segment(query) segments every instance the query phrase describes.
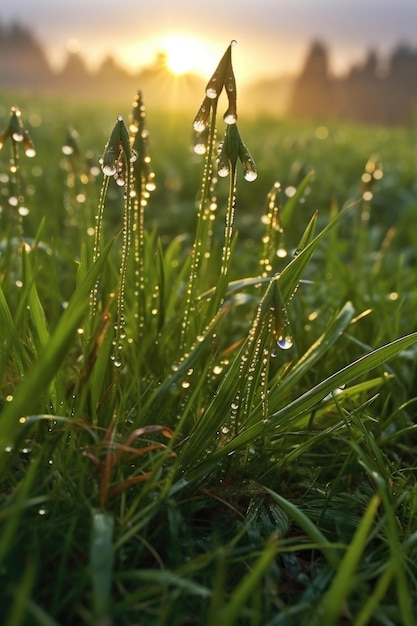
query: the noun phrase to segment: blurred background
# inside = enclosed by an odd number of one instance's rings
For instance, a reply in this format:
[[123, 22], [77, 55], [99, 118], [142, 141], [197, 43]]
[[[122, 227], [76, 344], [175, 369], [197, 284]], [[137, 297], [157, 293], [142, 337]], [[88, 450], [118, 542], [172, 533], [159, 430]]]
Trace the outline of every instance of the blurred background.
[[224, 50], [233, 38], [240, 44], [233, 50], [235, 71], [239, 89], [240, 110], [248, 114], [322, 120], [348, 120], [367, 123], [402, 124], [415, 121], [417, 96], [417, 3], [413, 0], [337, 0], [294, 0], [290, 3], [283, 0], [241, 0], [201, 3], [178, 0], [174, 3], [161, 0], [146, 3], [123, 0], [114, 3], [92, 0], [87, 3], [80, 0], [59, 4], [54, 0], [20, 0], [0, 8], [0, 88], [2, 92], [55, 93], [81, 99], [130, 99], [137, 89], [142, 89], [149, 105], [194, 110], [201, 97], [201, 90]]

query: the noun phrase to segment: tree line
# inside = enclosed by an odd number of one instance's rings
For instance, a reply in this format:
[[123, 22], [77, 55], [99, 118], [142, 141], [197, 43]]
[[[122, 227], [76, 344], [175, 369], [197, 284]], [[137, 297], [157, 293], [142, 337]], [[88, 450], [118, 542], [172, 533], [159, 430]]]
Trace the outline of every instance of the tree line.
[[[289, 117], [318, 120], [343, 119], [357, 122], [393, 124], [406, 123], [413, 119], [417, 111], [417, 50], [405, 44], [398, 45], [384, 64], [376, 51], [370, 50], [363, 63], [352, 66], [344, 76], [336, 76], [331, 72], [329, 51], [324, 43], [315, 40], [310, 46], [301, 72], [291, 81], [285, 112]], [[5, 89], [23, 89], [27, 91], [51, 91], [64, 94], [78, 95], [131, 97], [139, 87], [154, 95], [152, 100], [166, 103], [166, 84], [160, 78], [169, 74], [164, 53], [159, 53], [152, 65], [132, 73], [124, 69], [110, 56], [104, 59], [99, 68], [93, 72], [87, 67], [82, 56], [77, 53], [69, 53], [62, 69], [58, 73], [52, 70], [41, 45], [28, 28], [16, 23], [6, 27], [0, 24], [0, 88]], [[187, 76], [182, 86], [182, 102], [201, 88], [201, 79], [195, 76]], [[275, 88], [279, 90], [280, 80], [277, 76]], [[274, 91], [274, 80], [268, 87]]]
[[384, 64], [373, 49], [369, 51], [363, 63], [352, 66], [345, 76], [336, 77], [330, 72], [329, 53], [327, 48], [321, 41], [315, 41], [308, 51], [303, 69], [294, 84], [289, 104], [289, 112], [292, 117], [323, 119], [343, 119], [367, 123], [372, 122], [388, 124], [396, 124], [410, 121], [417, 111], [417, 50], [405, 44], [397, 46]]

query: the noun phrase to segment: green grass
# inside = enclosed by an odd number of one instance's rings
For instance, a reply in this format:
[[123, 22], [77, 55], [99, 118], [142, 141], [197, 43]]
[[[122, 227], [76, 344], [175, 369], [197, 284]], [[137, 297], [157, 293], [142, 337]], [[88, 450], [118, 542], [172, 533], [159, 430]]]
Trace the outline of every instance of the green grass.
[[[170, 625], [204, 624], [278, 626], [320, 624], [415, 624], [417, 597], [417, 486], [416, 479], [417, 291], [415, 287], [417, 194], [415, 130], [303, 124], [251, 117], [252, 111], [239, 111], [239, 127], [224, 124], [220, 116], [234, 112], [234, 80], [229, 48], [217, 71], [215, 86], [226, 79], [228, 102], [213, 97], [196, 118], [208, 131], [205, 157], [192, 154], [192, 121], [179, 112], [142, 111], [136, 100], [132, 120], [125, 102], [117, 112], [106, 105], [4, 97], [0, 110], [1, 132], [9, 127], [9, 107], [18, 104], [38, 154], [26, 158], [21, 143], [6, 135], [0, 153], [0, 354], [1, 390], [0, 605], [4, 625]], [[228, 178], [217, 177], [217, 147], [226, 129], [219, 167], [229, 171]], [[125, 185], [114, 182], [113, 169]]]

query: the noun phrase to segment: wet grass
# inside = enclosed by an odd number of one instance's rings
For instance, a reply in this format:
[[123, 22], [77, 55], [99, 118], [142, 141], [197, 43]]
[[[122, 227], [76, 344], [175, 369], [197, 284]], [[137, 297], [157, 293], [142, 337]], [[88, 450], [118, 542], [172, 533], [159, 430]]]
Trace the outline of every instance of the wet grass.
[[[249, 117], [242, 111], [237, 135], [233, 120], [232, 68], [226, 55], [217, 78], [229, 82], [227, 103], [215, 92], [205, 120], [209, 135], [201, 156], [192, 152], [192, 121], [179, 114], [147, 113], [136, 100], [132, 113], [84, 104], [23, 100], [19, 120], [29, 132], [38, 154], [26, 157], [19, 137], [5, 136], [0, 158], [1, 238], [0, 342], [1, 400], [0, 602], [5, 625], [107, 624], [269, 624], [415, 624], [416, 595], [416, 310], [417, 188], [415, 130], [293, 124]], [[10, 128], [9, 106], [16, 103], [5, 95], [1, 111], [2, 129]], [[254, 171], [245, 146], [257, 162], [258, 179], [247, 182], [243, 174]], [[216, 164], [218, 142], [226, 141]]]

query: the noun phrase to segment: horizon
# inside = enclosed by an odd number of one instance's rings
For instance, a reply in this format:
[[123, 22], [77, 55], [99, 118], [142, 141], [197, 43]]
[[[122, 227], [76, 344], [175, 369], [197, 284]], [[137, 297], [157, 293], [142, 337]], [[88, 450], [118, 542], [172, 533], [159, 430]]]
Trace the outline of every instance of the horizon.
[[[161, 61], [161, 57], [165, 58], [167, 70], [174, 75], [183, 76], [191, 75], [206, 81], [210, 76], [214, 68], [213, 61], [214, 57], [208, 56], [207, 51], [188, 35], [175, 34], [162, 39], [161, 47], [152, 48], [153, 56], [149, 54], [146, 61], [135, 66], [125, 61], [109, 50], [103, 50], [100, 56], [92, 63], [87, 51], [83, 50], [79, 41], [73, 37], [67, 41], [59, 62], [50, 57], [47, 46], [28, 25], [17, 21], [6, 25], [0, 21], [0, 28], [6, 31], [16, 26], [30, 34], [41, 48], [52, 72], [58, 75], [63, 71], [69, 58], [73, 55], [79, 57], [88, 72], [92, 74], [99, 72], [106, 61], [112, 60], [119, 69], [133, 76], [144, 71], [155, 68]], [[305, 44], [305, 49], [300, 66], [292, 72], [272, 75], [265, 74], [251, 80], [242, 82], [247, 86], [253, 83], [277, 79], [285, 79], [296, 80], [302, 70], [310, 50], [315, 43], [323, 44], [328, 53], [330, 74], [337, 78], [343, 78], [347, 76], [352, 68], [363, 65], [370, 52], [375, 53], [379, 64], [384, 68], [385, 64], [396, 50], [403, 46], [417, 52], [417, 43], [413, 46], [406, 41], [399, 41], [383, 54], [373, 46], [363, 50], [363, 56], [351, 61], [347, 59], [342, 71], [338, 72], [332, 68], [333, 54], [332, 49], [324, 39], [314, 38]], [[175, 47], [179, 45], [185, 47], [188, 43], [191, 49], [197, 45], [207, 57], [207, 61], [212, 66], [206, 73], [194, 65], [184, 64], [184, 54], [175, 54]]]
[[208, 79], [218, 59], [232, 38], [239, 42], [234, 51], [234, 63], [239, 81], [244, 84], [258, 80], [297, 74], [301, 69], [311, 43], [316, 40], [323, 41], [329, 52], [330, 69], [334, 75], [342, 75], [353, 65], [363, 62], [370, 50], [374, 50], [383, 61], [401, 43], [417, 48], [417, 33], [414, 28], [417, 18], [417, 3], [413, 0], [401, 0], [394, 8], [388, 0], [368, 0], [365, 8], [359, 0], [339, 0], [337, 8], [327, 0], [292, 0], [291, 6], [275, 0], [259, 0], [256, 6], [246, 0], [230, 1], [226, 7], [218, 0], [212, 0], [210, 6], [196, 7], [196, 3], [188, 0], [177, 0], [174, 11], [168, 0], [154, 0], [152, 6], [138, 7], [133, 0], [119, 0], [117, 5], [95, 0], [87, 4], [81, 0], [57, 6], [53, 0], [38, 0], [35, 8], [29, 0], [22, 0], [1, 9], [0, 22], [4, 27], [16, 22], [29, 30], [42, 47], [51, 67], [56, 70], [62, 67], [68, 52], [79, 53], [89, 69], [96, 69], [108, 55], [131, 72], [152, 65], [159, 52], [167, 53], [169, 66], [198, 74]]

